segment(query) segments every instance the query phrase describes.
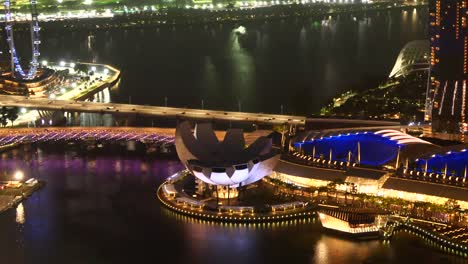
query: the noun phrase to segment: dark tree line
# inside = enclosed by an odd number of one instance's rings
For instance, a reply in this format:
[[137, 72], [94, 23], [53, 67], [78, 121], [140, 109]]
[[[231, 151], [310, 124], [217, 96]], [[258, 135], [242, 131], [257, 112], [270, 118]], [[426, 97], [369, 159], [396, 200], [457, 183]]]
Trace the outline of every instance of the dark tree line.
[[3, 127], [7, 127], [6, 126], [8, 123], [8, 121], [12, 121], [12, 127], [14, 122], [18, 117], [18, 113], [19, 111], [18, 107], [12, 107], [8, 108], [4, 106], [0, 110], [0, 122]]

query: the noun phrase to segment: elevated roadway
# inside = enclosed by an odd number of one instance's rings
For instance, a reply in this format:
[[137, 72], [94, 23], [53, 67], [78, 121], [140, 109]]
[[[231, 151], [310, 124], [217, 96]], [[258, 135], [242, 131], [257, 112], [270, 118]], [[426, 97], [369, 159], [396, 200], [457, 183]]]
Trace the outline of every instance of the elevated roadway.
[[73, 100], [54, 100], [43, 98], [30, 98], [22, 96], [0, 95], [0, 106], [6, 106], [10, 107], [14, 106], [34, 110], [57, 111], [68, 112], [93, 113], [148, 116], [204, 120], [210, 121], [215, 120], [237, 121], [244, 122], [253, 122], [267, 124], [282, 124], [305, 125], [306, 116], [297, 116], [255, 113], [192, 109], [139, 105], [110, 103], [102, 103]]

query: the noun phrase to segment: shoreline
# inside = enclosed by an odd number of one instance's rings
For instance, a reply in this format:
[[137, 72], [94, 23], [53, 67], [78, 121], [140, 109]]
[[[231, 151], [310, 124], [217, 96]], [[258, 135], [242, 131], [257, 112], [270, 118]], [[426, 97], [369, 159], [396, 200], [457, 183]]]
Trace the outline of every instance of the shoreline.
[[[468, 258], [468, 247], [455, 240], [446, 237], [434, 231], [436, 226], [451, 227], [448, 225], [416, 218], [406, 218], [394, 215], [390, 215], [390, 219], [384, 228], [377, 232], [357, 233], [349, 233], [336, 229], [328, 228], [322, 225], [322, 232], [331, 234], [341, 238], [350, 239], [354, 241], [370, 240], [379, 240], [385, 243], [397, 236], [399, 232], [405, 232], [416, 236], [424, 240], [425, 246], [437, 251], [464, 258]], [[204, 209], [193, 208], [188, 206], [175, 204], [163, 191], [163, 187], [171, 182], [175, 182], [179, 180], [174, 178], [174, 181], [170, 180], [163, 183], [157, 188], [156, 195], [160, 203], [166, 208], [174, 213], [201, 220], [219, 224], [230, 223], [243, 225], [248, 224], [257, 224], [288, 221], [299, 219], [309, 219], [307, 218], [319, 219], [318, 208], [312, 208], [299, 212], [288, 212], [264, 214], [248, 214], [241, 215], [234, 213], [222, 213], [210, 212]]]
[[25, 190], [20, 192], [22, 193], [21, 194], [15, 195], [0, 195], [1, 200], [0, 201], [0, 214], [1, 214], [9, 210], [14, 208], [22, 202], [28, 198], [35, 192], [39, 190], [44, 186], [45, 186], [45, 182], [41, 181], [38, 180], [37, 182], [30, 186]]
[[[89, 30], [95, 31], [108, 30], [135, 29], [158, 27], [213, 25], [219, 25], [245, 23], [251, 23], [280, 21], [287, 19], [315, 19], [322, 20], [328, 16], [337, 16], [345, 14], [354, 15], [362, 15], [367, 13], [418, 8], [427, 8], [427, 3], [409, 4], [394, 6], [392, 2], [383, 2], [385, 3], [361, 4], [349, 4], [345, 5], [316, 3], [312, 4], [294, 4], [226, 9], [217, 10], [175, 7], [160, 9], [157, 11], [141, 11], [134, 13], [117, 14], [112, 17], [103, 17], [75, 18], [40, 21], [40, 25], [44, 25], [44, 32], [62, 30], [72, 31]], [[29, 32], [29, 27], [23, 26], [17, 26], [14, 31], [20, 32], [25, 31]], [[0, 27], [0, 32], [5, 30]]]

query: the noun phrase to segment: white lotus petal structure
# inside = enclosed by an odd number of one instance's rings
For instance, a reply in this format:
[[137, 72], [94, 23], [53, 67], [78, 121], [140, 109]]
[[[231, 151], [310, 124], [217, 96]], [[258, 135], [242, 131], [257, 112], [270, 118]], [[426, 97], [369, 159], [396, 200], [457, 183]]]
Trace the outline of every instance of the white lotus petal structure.
[[271, 173], [279, 158], [279, 154], [272, 149], [272, 143], [270, 138], [264, 137], [260, 137], [245, 149], [245, 142], [242, 129], [231, 129], [227, 130], [223, 141], [219, 141], [215, 134], [211, 124], [207, 123], [197, 124], [193, 133], [189, 122], [183, 122], [177, 126], [175, 142], [178, 156], [181, 161], [190, 172], [199, 179], [209, 184], [236, 187], [247, 185], [257, 181]]

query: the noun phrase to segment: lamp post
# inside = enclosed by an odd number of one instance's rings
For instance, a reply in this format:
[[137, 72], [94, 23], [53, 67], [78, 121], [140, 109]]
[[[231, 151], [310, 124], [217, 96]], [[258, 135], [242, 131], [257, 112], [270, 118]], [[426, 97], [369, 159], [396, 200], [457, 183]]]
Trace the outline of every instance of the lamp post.
[[362, 163], [361, 162], [361, 150], [360, 143], [359, 140], [357, 145], [358, 155], [357, 159], [358, 157], [358, 164]]

